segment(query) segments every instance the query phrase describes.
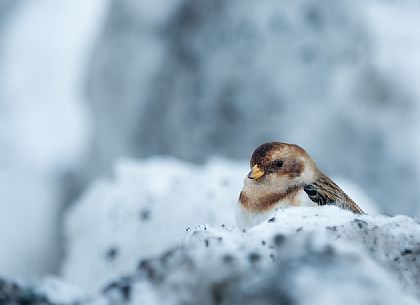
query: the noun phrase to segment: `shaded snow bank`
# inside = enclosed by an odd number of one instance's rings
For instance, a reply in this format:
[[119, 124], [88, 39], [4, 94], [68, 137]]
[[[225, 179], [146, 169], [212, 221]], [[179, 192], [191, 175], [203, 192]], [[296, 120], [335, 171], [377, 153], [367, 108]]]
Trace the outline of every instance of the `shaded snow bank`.
[[10, 290], [10, 285], [0, 284], [0, 298], [11, 294], [20, 297], [29, 291], [36, 304], [72, 304], [77, 300], [78, 304], [90, 305], [127, 304], [163, 305], [170, 304], [227, 304], [231, 305], [272, 304], [299, 304], [303, 305], [346, 304], [370, 305], [375, 304], [420, 304], [412, 295], [418, 293], [420, 274], [420, 262], [416, 258], [420, 252], [420, 224], [411, 218], [403, 216], [361, 216], [333, 207], [326, 206], [321, 208], [289, 208], [278, 212], [275, 217], [248, 231], [242, 231], [224, 226], [217, 227], [204, 225], [189, 231], [182, 244], [168, 249], [149, 259], [138, 258], [137, 263], [123, 276], [117, 275], [97, 293], [85, 294], [74, 288], [58, 281], [30, 289], [20, 287]]
[[[157, 258], [139, 262], [138, 273], [110, 284], [105, 291], [105, 297], [115, 302], [124, 301], [130, 304], [155, 304], [155, 299], [162, 304], [195, 304], [199, 299], [201, 304], [385, 304], [419, 304], [401, 286], [396, 278], [375, 255], [367, 255], [366, 247], [370, 244], [357, 238], [335, 238], [328, 235], [328, 224], [341, 223], [339, 231], [354, 231], [356, 236], [366, 235], [372, 237], [391, 239], [402, 234], [408, 235], [405, 229], [413, 229], [418, 234], [420, 225], [409, 219], [406, 228], [400, 231], [392, 229], [393, 220], [397, 223], [408, 219], [379, 219], [368, 217], [360, 220], [351, 214], [332, 207], [322, 208], [321, 216], [317, 216], [312, 208], [298, 208], [291, 213], [284, 211], [284, 218], [294, 217], [286, 226], [275, 221], [265, 223], [249, 232], [240, 232], [223, 228], [214, 228], [206, 226], [192, 232], [189, 239], [182, 248], [167, 252]], [[404, 239], [401, 245], [391, 242], [389, 246], [401, 250], [396, 256], [400, 259], [408, 246], [412, 251], [415, 244]], [[418, 278], [418, 264], [416, 268], [405, 270], [404, 275]], [[305, 224], [309, 218], [314, 226], [307, 231], [296, 226]], [[378, 230], [358, 227], [360, 222], [381, 228]], [[390, 250], [380, 246], [376, 249], [385, 254]], [[343, 216], [345, 220], [337, 221], [336, 218]]]
[[358, 249], [367, 254], [381, 266], [388, 270], [404, 289], [420, 296], [420, 263], [417, 259], [420, 254], [420, 226], [419, 222], [409, 217], [400, 215], [392, 217], [380, 215], [376, 216], [364, 215], [355, 215], [350, 212], [329, 206], [317, 208], [293, 208], [280, 211], [265, 223], [258, 225], [248, 232], [248, 239], [260, 240], [269, 239], [276, 233], [292, 235], [296, 232], [312, 236], [316, 239], [323, 238], [337, 246], [352, 249]]
[[69, 211], [65, 228], [67, 240], [67, 257], [63, 269], [63, 274], [66, 279], [91, 288], [99, 287], [116, 276], [132, 270], [140, 257], [144, 258], [158, 254], [169, 247], [179, 244], [188, 227], [194, 227], [204, 223], [215, 225], [225, 224], [233, 225], [235, 204], [247, 169], [246, 165], [216, 159], [203, 166], [191, 165], [172, 159], [155, 158], [140, 162], [122, 161], [116, 167], [113, 180], [103, 179], [96, 182], [74, 207]]
[[[99, 288], [114, 278], [131, 271], [136, 265], [139, 259], [157, 255], [168, 248], [179, 244], [188, 229], [205, 223], [214, 226], [234, 224], [234, 211], [243, 180], [250, 167], [244, 163], [237, 163], [221, 159], [214, 159], [203, 166], [187, 164], [174, 159], [152, 158], [144, 161], [135, 161], [123, 160], [116, 165], [112, 179], [102, 179], [94, 183], [87, 192], [68, 213], [65, 225], [67, 254], [62, 271], [63, 276], [68, 280], [91, 289]], [[345, 191], [350, 186], [350, 194], [364, 208], [370, 201], [357, 186], [347, 183], [341, 183]]]
[[98, 180], [67, 214], [66, 224], [67, 257], [62, 268], [62, 279], [50, 279], [31, 285], [0, 282], [0, 301], [7, 305], [23, 299], [39, 305], [68, 305], [72, 304], [95, 305], [143, 304], [147, 305], [184, 304], [298, 304], [419, 304], [414, 296], [419, 296], [420, 272], [420, 222], [405, 216], [386, 216], [358, 215], [330, 206], [315, 208], [290, 208], [277, 211], [270, 219], [247, 231], [235, 229], [232, 220], [239, 190], [242, 186], [242, 179], [249, 169], [248, 165], [219, 159], [202, 166], [188, 164], [172, 159], [155, 158], [143, 161], [122, 161], [115, 168], [114, 178]]

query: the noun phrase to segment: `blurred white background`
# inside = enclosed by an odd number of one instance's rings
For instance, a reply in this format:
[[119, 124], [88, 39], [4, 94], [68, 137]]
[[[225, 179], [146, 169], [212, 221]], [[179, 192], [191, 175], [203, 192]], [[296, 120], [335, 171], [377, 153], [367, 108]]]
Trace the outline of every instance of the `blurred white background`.
[[260, 143], [272, 140], [297, 143], [305, 148], [329, 175], [342, 177], [361, 189], [382, 213], [420, 215], [418, 193], [420, 185], [420, 111], [420, 2], [416, 0], [322, 1], [217, 1], [54, 0], [0, 0], [0, 276], [34, 276], [58, 271], [61, 260], [62, 228], [66, 210], [91, 181], [109, 173], [115, 161], [122, 157], [139, 158], [162, 155], [200, 164], [216, 156], [246, 162], [254, 147]]

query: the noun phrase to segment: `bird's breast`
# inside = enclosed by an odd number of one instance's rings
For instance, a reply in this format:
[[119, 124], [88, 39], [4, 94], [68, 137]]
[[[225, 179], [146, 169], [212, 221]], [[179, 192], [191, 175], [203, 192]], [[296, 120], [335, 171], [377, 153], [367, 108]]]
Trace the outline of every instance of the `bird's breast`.
[[296, 206], [314, 206], [314, 204], [307, 195], [303, 189], [304, 188], [296, 187], [290, 189], [286, 192], [273, 192], [269, 193], [249, 192], [242, 190], [239, 197], [239, 203], [242, 208], [250, 212], [264, 212], [272, 210], [279, 207]]

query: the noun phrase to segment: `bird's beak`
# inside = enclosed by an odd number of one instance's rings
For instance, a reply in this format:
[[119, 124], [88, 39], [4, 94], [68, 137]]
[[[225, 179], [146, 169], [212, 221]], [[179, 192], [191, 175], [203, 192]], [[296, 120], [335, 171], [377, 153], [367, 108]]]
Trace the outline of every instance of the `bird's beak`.
[[248, 174], [248, 178], [256, 180], [260, 179], [265, 173], [258, 165], [254, 165], [251, 170], [252, 171]]

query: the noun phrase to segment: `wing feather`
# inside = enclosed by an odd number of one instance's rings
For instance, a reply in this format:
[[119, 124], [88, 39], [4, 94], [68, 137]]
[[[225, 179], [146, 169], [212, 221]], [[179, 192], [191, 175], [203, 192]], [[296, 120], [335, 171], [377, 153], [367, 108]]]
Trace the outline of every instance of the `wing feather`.
[[354, 213], [358, 214], [362, 214], [364, 213], [360, 207], [337, 185], [329, 178], [325, 175], [321, 174], [319, 178], [313, 183], [305, 186], [304, 189], [308, 196], [311, 200], [319, 205], [334, 205], [344, 209], [350, 210]]

